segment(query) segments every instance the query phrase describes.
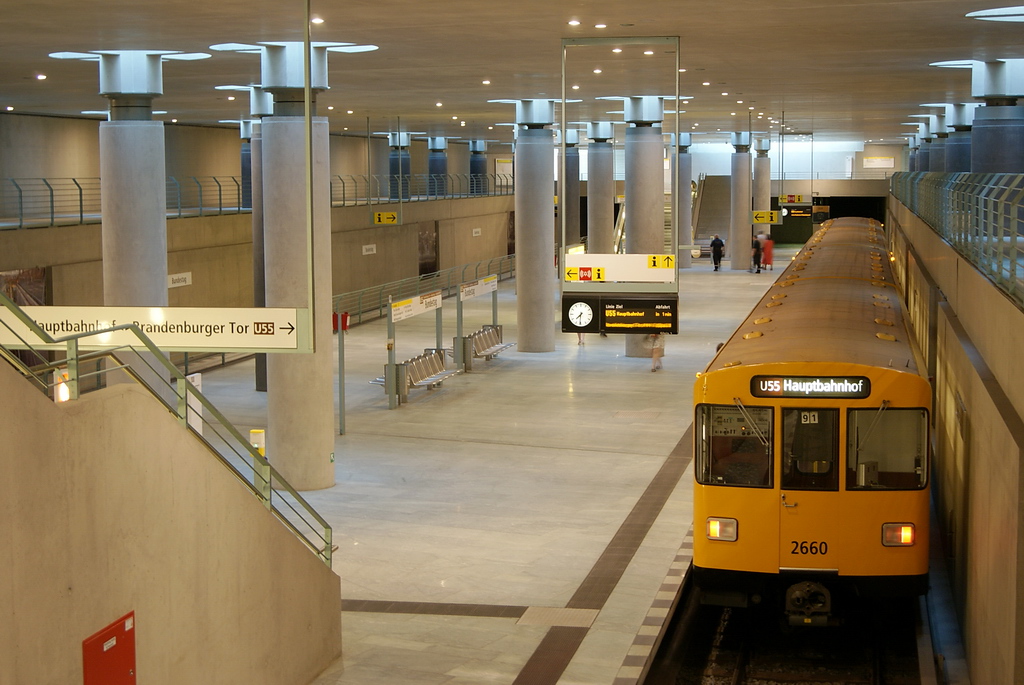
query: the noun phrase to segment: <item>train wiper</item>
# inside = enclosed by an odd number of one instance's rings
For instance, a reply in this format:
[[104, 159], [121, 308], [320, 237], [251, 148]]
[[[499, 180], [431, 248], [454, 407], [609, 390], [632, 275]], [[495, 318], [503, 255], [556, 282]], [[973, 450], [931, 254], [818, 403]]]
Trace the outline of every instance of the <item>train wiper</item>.
[[882, 414], [890, 405], [889, 400], [883, 400], [879, 409], [874, 416], [872, 421], [865, 432], [862, 438], [858, 429], [857, 435], [855, 463], [859, 464], [859, 457], [862, 445], [866, 443], [878, 424]]
[[760, 430], [742, 402], [740, 398], [736, 397], [734, 401], [737, 407], [745, 419], [751, 427], [756, 436], [766, 449], [769, 447], [769, 441]]

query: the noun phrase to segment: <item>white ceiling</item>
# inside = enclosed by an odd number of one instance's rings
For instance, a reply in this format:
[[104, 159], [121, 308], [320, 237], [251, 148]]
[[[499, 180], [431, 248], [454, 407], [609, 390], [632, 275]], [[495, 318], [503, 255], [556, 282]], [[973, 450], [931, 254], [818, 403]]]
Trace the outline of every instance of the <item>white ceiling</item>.
[[[1024, 26], [964, 18], [967, 12], [1011, 3], [984, 4], [949, 0], [720, 0], [714, 2], [683, 0], [520, 0], [516, 2], [371, 0], [334, 1], [312, 0], [311, 12], [325, 21], [313, 27], [313, 40], [377, 44], [377, 52], [330, 55], [330, 91], [319, 95], [319, 113], [330, 116], [332, 132], [420, 131], [431, 134], [511, 141], [514, 105], [487, 102], [494, 99], [561, 98], [562, 38], [669, 36], [680, 38], [680, 94], [693, 97], [680, 116], [680, 131], [769, 131], [768, 116], [782, 119], [797, 132], [813, 132], [816, 140], [895, 140], [912, 130], [909, 115], [927, 113], [921, 103], [970, 102], [970, 71], [929, 67], [939, 60], [1024, 58]], [[41, 0], [4, 3], [0, 24], [0, 108], [13, 107], [15, 112], [78, 116], [82, 110], [103, 110], [96, 63], [49, 58], [49, 52], [136, 49], [206, 52], [217, 43], [303, 40], [306, 5], [304, 0], [220, 0], [211, 3], [180, 0]], [[642, 55], [643, 45], [624, 45], [622, 53], [612, 54], [612, 45], [569, 48], [567, 58], [569, 96], [584, 100], [567, 106], [567, 122], [621, 118], [619, 103], [593, 99], [602, 96], [673, 95], [676, 55], [664, 44], [656, 44], [653, 55]], [[180, 123], [209, 124], [248, 116], [248, 97], [214, 89], [216, 85], [260, 83], [260, 65], [257, 55], [214, 53], [209, 60], [164, 63], [164, 94], [153, 105]]]

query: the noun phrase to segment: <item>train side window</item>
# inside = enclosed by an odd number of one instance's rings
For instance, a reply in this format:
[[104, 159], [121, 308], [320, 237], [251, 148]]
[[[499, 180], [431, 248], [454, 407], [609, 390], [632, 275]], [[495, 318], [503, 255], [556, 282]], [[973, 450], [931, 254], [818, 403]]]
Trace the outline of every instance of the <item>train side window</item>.
[[838, 491], [839, 477], [839, 410], [816, 408], [787, 408], [782, 410], [783, 446], [781, 485], [782, 489]]
[[703, 404], [697, 406], [696, 419], [696, 478], [701, 484], [754, 487], [772, 487], [772, 409], [768, 407], [753, 407]]
[[847, 468], [847, 489], [920, 489], [926, 487], [928, 474], [928, 415], [926, 409], [893, 409], [884, 404], [881, 408], [850, 410], [848, 420]]

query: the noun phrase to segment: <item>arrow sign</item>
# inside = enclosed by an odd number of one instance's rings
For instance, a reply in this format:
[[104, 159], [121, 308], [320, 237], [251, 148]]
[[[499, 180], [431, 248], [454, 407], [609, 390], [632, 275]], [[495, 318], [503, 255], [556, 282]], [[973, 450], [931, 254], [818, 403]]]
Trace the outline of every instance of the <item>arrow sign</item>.
[[779, 211], [774, 211], [762, 210], [760, 211], [755, 211], [751, 212], [751, 224], [770, 224], [779, 222]]
[[565, 280], [569, 281], [573, 281], [578, 280], [578, 271], [574, 268], [567, 268], [565, 272], [565, 276], [566, 276]]
[[293, 325], [289, 322], [287, 327], [281, 327], [288, 332], [287, 333], [288, 335], [292, 334], [295, 330], [295, 326]]

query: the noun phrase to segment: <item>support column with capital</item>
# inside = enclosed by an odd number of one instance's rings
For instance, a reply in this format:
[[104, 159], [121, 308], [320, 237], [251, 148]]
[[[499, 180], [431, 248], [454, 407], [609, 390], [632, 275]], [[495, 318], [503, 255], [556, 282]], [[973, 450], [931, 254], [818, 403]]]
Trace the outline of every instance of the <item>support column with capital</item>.
[[751, 263], [752, 226], [750, 222], [751, 202], [751, 163], [750, 152], [751, 138], [749, 132], [732, 132], [731, 143], [736, 149], [731, 158], [731, 206], [728, 251], [732, 270], [749, 270]]
[[614, 173], [613, 124], [609, 122], [592, 122], [588, 124], [588, 150], [587, 213], [587, 252], [604, 254], [613, 253], [614, 213], [615, 191], [614, 184]]

